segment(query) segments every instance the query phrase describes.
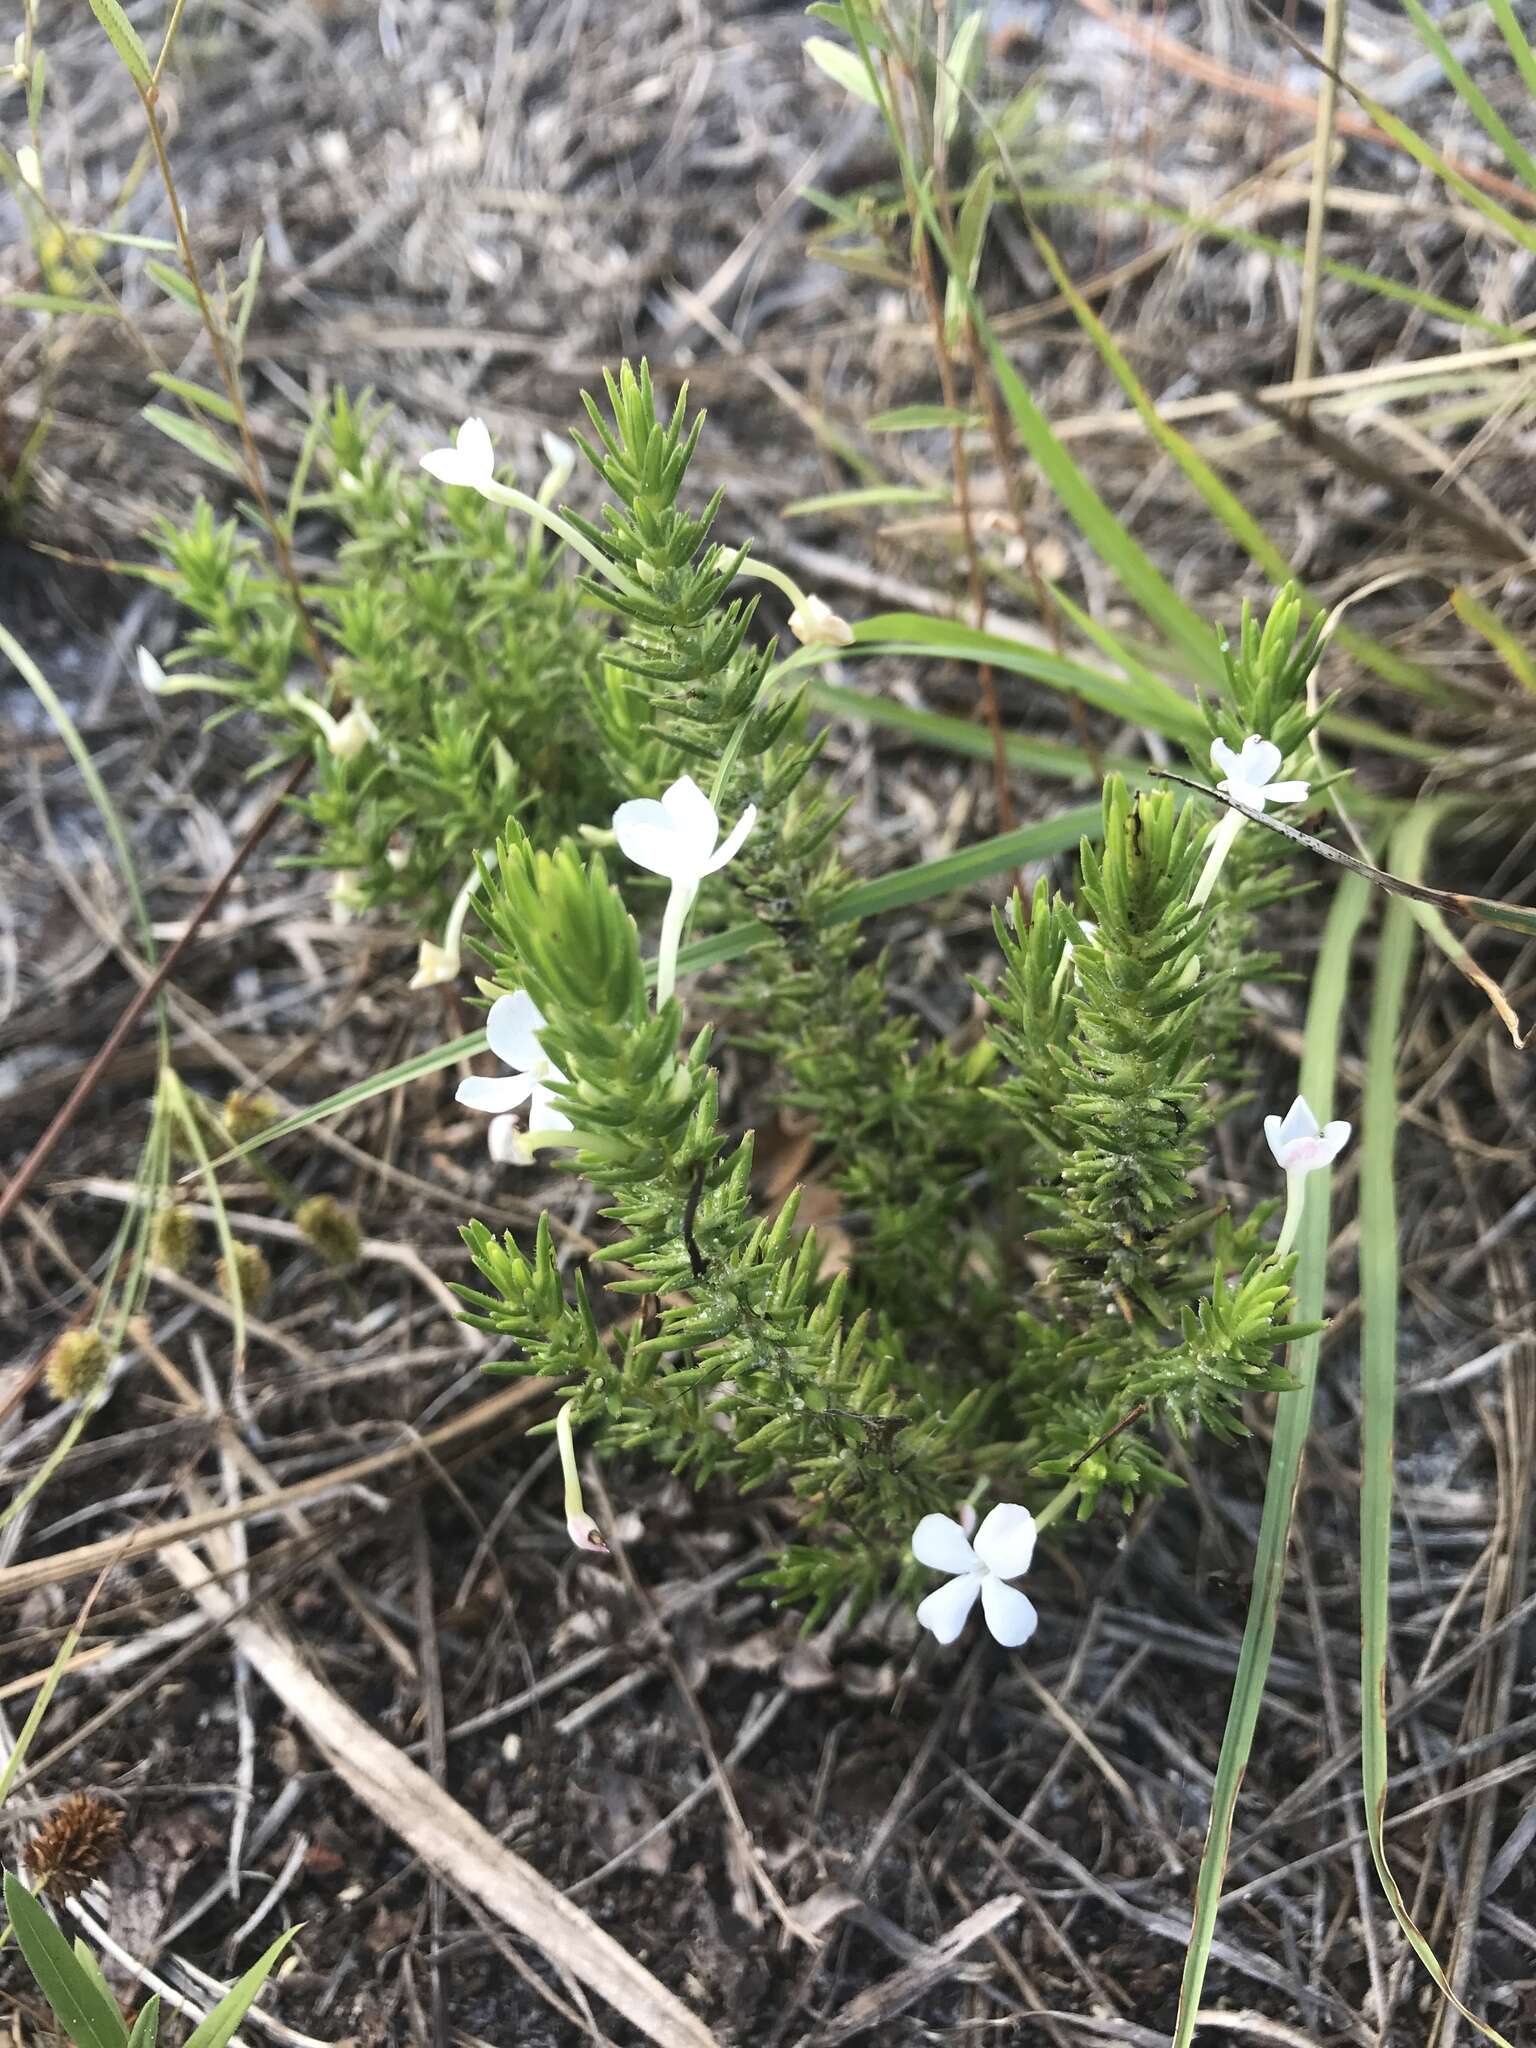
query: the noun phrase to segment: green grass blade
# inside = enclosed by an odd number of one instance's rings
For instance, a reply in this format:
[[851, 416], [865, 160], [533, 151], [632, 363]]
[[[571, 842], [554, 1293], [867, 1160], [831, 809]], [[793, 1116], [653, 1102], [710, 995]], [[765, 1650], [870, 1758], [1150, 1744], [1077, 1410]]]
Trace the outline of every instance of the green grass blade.
[[[824, 714], [899, 732], [922, 745], [971, 758], [992, 760], [996, 755], [992, 736], [986, 728], [970, 720], [914, 707], [890, 698], [829, 683], [812, 682], [807, 693], [811, 706]], [[1006, 733], [1003, 742], [1004, 755], [1010, 766], [1078, 784], [1096, 781], [1095, 764], [1082, 748]], [[1146, 763], [1105, 755], [1102, 765], [1134, 781], [1147, 779]]]
[[[1406, 1939], [1437, 1988], [1488, 2041], [1512, 2048], [1506, 2037], [1463, 2005], [1412, 1917], [1386, 1855], [1384, 1835], [1389, 1779], [1386, 1687], [1390, 1617], [1389, 1595], [1398, 1327], [1399, 1264], [1393, 1159], [1399, 1118], [1397, 1063], [1402, 1012], [1416, 946], [1417, 923], [1410, 901], [1395, 897], [1387, 909], [1376, 969], [1363, 1088], [1360, 1188], [1360, 1282], [1362, 1375], [1361, 1612], [1361, 1771], [1367, 1833], [1378, 1879]], [[1419, 871], [1437, 817], [1432, 805], [1421, 805], [1394, 834], [1391, 851], [1394, 869], [1412, 876]]]
[[1509, 0], [1489, 0], [1489, 5], [1529, 93], [1536, 99], [1536, 54], [1520, 26]]
[[80, 1640], [80, 1630], [76, 1626], [67, 1632], [46, 1675], [0, 1775], [0, 1806], [2, 1806], [40, 1726], [62, 1675]]
[[226, 2048], [277, 1963], [300, 1929], [292, 1927], [278, 1937], [258, 1960], [238, 1981], [188, 2038], [184, 2048]]
[[[1272, 581], [1283, 586], [1294, 580], [1289, 561], [1265, 529], [1189, 440], [1164, 419], [1112, 335], [1075, 286], [1051, 241], [1034, 222], [1028, 226], [1037, 250], [1079, 322], [1155, 442], [1170, 457], [1208, 509]], [[1333, 637], [1361, 662], [1408, 692], [1443, 702], [1454, 699], [1434, 677], [1357, 630], [1340, 623]], [[1311, 616], [1325, 608], [1303, 588], [1301, 594]]]
[[160, 2001], [158, 1995], [151, 1997], [139, 2013], [129, 2036], [127, 2048], [157, 2048]]
[[1464, 175], [1419, 135], [1412, 127], [1343, 76], [1339, 81], [1377, 126], [1419, 164], [1433, 174], [1520, 247], [1536, 254], [1536, 228], [1514, 215]]
[[[1300, 1471], [1313, 1406], [1321, 1333], [1293, 1343], [1287, 1361], [1297, 1386], [1279, 1397], [1249, 1607], [1212, 1797], [1211, 1816], [1197, 1881], [1191, 1937], [1185, 1960], [1174, 2048], [1187, 2048], [1193, 2037], [1217, 1919], [1238, 1795], [1251, 1751], [1273, 1646]], [[1327, 917], [1309, 999], [1299, 1090], [1323, 1123], [1332, 1115], [1341, 1023], [1346, 1002], [1352, 949], [1371, 897], [1367, 883], [1351, 875], [1340, 883]], [[1310, 1177], [1299, 1237], [1295, 1288], [1299, 1321], [1322, 1320], [1330, 1224], [1330, 1176], [1321, 1170]]]
[[1459, 98], [1528, 188], [1536, 195], [1536, 162], [1505, 123], [1457, 58], [1443, 34], [1418, 0], [1402, 0], [1424, 44], [1432, 52]]
[[[1175, 226], [1189, 235], [1223, 241], [1299, 267], [1304, 252], [1282, 239], [1163, 203], [1141, 199], [1121, 192], [1020, 184], [1015, 196], [1029, 208], [1058, 207], [1114, 212]], [[1367, 292], [1385, 297], [1452, 324], [1474, 328], [1506, 342], [1517, 343], [1528, 339], [1523, 329], [1362, 267], [1324, 256], [1320, 266], [1323, 274]]]
[[[856, 644], [884, 653], [936, 655], [990, 666], [1031, 678], [1122, 720], [1151, 728], [1170, 738], [1199, 743], [1207, 731], [1196, 707], [1170, 684], [1145, 669], [1128, 681], [1006, 636], [978, 630], [955, 621], [913, 612], [882, 613], [864, 620], [854, 629]], [[1215, 634], [1208, 627], [1203, 629], [1210, 649], [1216, 651]]]

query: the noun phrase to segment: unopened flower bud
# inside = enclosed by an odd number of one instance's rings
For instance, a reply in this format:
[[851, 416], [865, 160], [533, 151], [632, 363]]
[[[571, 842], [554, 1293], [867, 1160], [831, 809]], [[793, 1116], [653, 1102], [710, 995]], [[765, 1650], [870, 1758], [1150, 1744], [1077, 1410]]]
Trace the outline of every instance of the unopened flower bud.
[[67, 1331], [58, 1338], [49, 1353], [44, 1370], [45, 1383], [50, 1394], [59, 1402], [83, 1399], [95, 1390], [105, 1377], [111, 1358], [110, 1349], [98, 1330], [86, 1328]]
[[361, 1243], [361, 1230], [356, 1216], [333, 1196], [321, 1193], [308, 1199], [295, 1211], [295, 1224], [313, 1248], [327, 1264], [339, 1268], [352, 1264], [357, 1258]]
[[578, 1549], [607, 1555], [608, 1547], [593, 1519], [583, 1512], [568, 1515], [566, 1524], [572, 1542]]
[[216, 1265], [216, 1281], [220, 1292], [228, 1299], [234, 1299], [233, 1279], [237, 1279], [241, 1303], [248, 1309], [260, 1307], [271, 1289], [271, 1272], [266, 1258], [256, 1245], [237, 1241], [233, 1246], [235, 1273], [231, 1276], [228, 1258], [221, 1258]]
[[802, 645], [813, 646], [844, 647], [854, 644], [854, 635], [852, 627], [818, 596], [810, 595], [791, 614], [788, 622], [791, 633]]

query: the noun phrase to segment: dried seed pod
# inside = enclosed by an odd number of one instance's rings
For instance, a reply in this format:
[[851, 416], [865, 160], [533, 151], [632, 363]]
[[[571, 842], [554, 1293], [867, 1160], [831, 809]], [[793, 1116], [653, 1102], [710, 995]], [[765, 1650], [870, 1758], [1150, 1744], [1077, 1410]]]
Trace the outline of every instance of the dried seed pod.
[[110, 1348], [98, 1330], [86, 1328], [67, 1331], [58, 1338], [48, 1355], [43, 1377], [48, 1390], [59, 1402], [83, 1399], [99, 1385], [105, 1375], [111, 1359]]
[[123, 1814], [92, 1793], [82, 1792], [65, 1796], [28, 1843], [25, 1854], [28, 1872], [34, 1891], [46, 1890], [56, 1899], [67, 1899], [79, 1893], [109, 1863], [121, 1845], [124, 1827]]

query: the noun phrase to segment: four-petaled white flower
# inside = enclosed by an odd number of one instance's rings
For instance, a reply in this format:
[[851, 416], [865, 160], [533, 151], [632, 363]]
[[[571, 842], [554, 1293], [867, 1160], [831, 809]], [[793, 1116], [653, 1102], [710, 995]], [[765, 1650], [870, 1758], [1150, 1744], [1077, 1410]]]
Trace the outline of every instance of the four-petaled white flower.
[[1026, 1643], [1036, 1630], [1039, 1615], [1029, 1599], [1006, 1582], [1027, 1572], [1036, 1544], [1036, 1523], [1030, 1511], [1017, 1504], [999, 1503], [991, 1509], [971, 1542], [958, 1521], [937, 1513], [923, 1517], [912, 1537], [912, 1554], [924, 1565], [953, 1574], [948, 1583], [926, 1596], [917, 1609], [916, 1619], [944, 1645], [956, 1641], [979, 1595], [987, 1627], [999, 1643], [1012, 1648]]
[[1212, 742], [1211, 757], [1215, 766], [1224, 772], [1217, 789], [1250, 811], [1262, 813], [1269, 803], [1293, 803], [1302, 801], [1309, 795], [1309, 785], [1305, 780], [1275, 781], [1284, 760], [1279, 749], [1273, 742], [1258, 735], [1249, 735], [1237, 752], [1219, 738]]
[[817, 595], [808, 595], [791, 614], [788, 621], [790, 631], [802, 645], [840, 647], [852, 646], [855, 637], [851, 626]]
[[669, 880], [671, 886], [658, 949], [657, 1002], [664, 1003], [675, 986], [676, 960], [683, 926], [703, 879], [726, 865], [742, 845], [756, 821], [756, 806], [750, 803], [723, 843], [719, 843], [720, 820], [712, 803], [689, 775], [676, 780], [659, 799], [628, 800], [616, 808], [611, 825], [620, 850], [634, 863]]
[[453, 447], [430, 450], [420, 457], [421, 466], [441, 482], [483, 491], [494, 482], [495, 457], [490, 432], [481, 418], [471, 416], [458, 427]]
[[1304, 1098], [1298, 1095], [1284, 1119], [1272, 1114], [1264, 1118], [1264, 1131], [1271, 1150], [1278, 1164], [1289, 1174], [1305, 1174], [1331, 1164], [1338, 1156], [1351, 1136], [1352, 1126], [1348, 1121], [1335, 1120], [1320, 1128], [1315, 1116]]
[[[488, 1113], [493, 1119], [487, 1138], [492, 1157], [500, 1163], [530, 1163], [537, 1134], [572, 1129], [571, 1121], [552, 1101], [550, 1084], [562, 1085], [566, 1077], [544, 1056], [539, 1037], [547, 1021], [526, 991], [499, 997], [488, 1014], [486, 1029], [490, 1048], [511, 1071], [506, 1077], [471, 1076], [460, 1082], [455, 1096], [460, 1105]], [[510, 1113], [525, 1102], [529, 1105], [527, 1133], [520, 1132]]]

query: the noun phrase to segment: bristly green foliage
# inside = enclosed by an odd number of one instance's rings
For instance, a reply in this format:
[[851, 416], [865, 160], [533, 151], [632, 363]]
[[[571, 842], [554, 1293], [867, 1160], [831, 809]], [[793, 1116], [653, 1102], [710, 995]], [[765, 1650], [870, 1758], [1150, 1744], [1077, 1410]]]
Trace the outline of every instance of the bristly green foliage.
[[[513, 814], [545, 842], [604, 812], [610, 799], [589, 708], [606, 632], [541, 536], [518, 534], [501, 511], [470, 491], [441, 492], [385, 452], [385, 414], [338, 392], [317, 422], [314, 465], [321, 482], [304, 500], [306, 513], [333, 519], [341, 534], [332, 576], [312, 592], [312, 612], [330, 657], [329, 681], [315, 675], [291, 591], [265, 564], [254, 533], [200, 505], [185, 529], [163, 524], [160, 537], [177, 599], [200, 620], [168, 667], [211, 671], [235, 686], [231, 705], [256, 712], [274, 760], [309, 751], [315, 767], [298, 804], [317, 828], [318, 844], [306, 863], [343, 873], [352, 906], [400, 911], [424, 935], [437, 934], [478, 850], [488, 852]], [[367, 712], [380, 736], [348, 760], [333, 752], [315, 718], [295, 701], [299, 690], [320, 706], [355, 704]]]
[[[1171, 1479], [1156, 1444], [1160, 1431], [1238, 1433], [1246, 1395], [1285, 1384], [1278, 1353], [1291, 1336], [1290, 1262], [1272, 1259], [1263, 1236], [1268, 1206], [1238, 1223], [1200, 1187], [1216, 1115], [1210, 1035], [1258, 965], [1247, 935], [1267, 885], [1262, 863], [1199, 910], [1190, 901], [1215, 826], [1208, 807], [1106, 786], [1103, 848], [1083, 847], [1076, 903], [1041, 886], [996, 923], [1003, 964], [988, 1039], [965, 1054], [930, 1043], [888, 995], [882, 961], [858, 959], [856, 934], [830, 917], [851, 882], [833, 847], [839, 811], [811, 771], [817, 752], [732, 586], [745, 555], [715, 548], [719, 496], [693, 517], [679, 503], [700, 430], [683, 403], [659, 421], [647, 376], [624, 367], [608, 384], [611, 417], [588, 402], [600, 443], [588, 455], [618, 502], [581, 529], [623, 576], [588, 591], [621, 621], [596, 712], [618, 783], [647, 796], [692, 771], [728, 817], [757, 802], [759, 826], [703, 899], [706, 918], [756, 912], [775, 936], [724, 999], [737, 1034], [776, 1063], [785, 1098], [813, 1118], [850, 1247], [830, 1279], [814, 1234], [796, 1234], [794, 1199], [770, 1216], [753, 1199], [750, 1137], [723, 1126], [707, 1032], [681, 1043], [681, 1003], [651, 1009], [635, 926], [598, 858], [541, 850], [513, 826], [483, 890], [494, 986], [527, 990], [539, 1007], [576, 1167], [607, 1190], [621, 1241], [566, 1286], [546, 1222], [531, 1255], [473, 1224], [467, 1237], [484, 1286], [466, 1295], [473, 1320], [512, 1339], [518, 1354], [501, 1368], [557, 1376], [610, 1447], [648, 1450], [674, 1469], [748, 1488], [775, 1484], [798, 1497], [800, 1532], [769, 1577], [817, 1615], [846, 1595], [865, 1600], [902, 1571], [914, 1518], [977, 1494], [1036, 1501], [1069, 1479], [1086, 1515], [1106, 1489], [1126, 1501]], [[1207, 714], [1232, 745], [1259, 731], [1293, 755], [1311, 730], [1305, 692], [1316, 643], [1296, 640], [1298, 613], [1288, 594], [1229, 660], [1230, 695]], [[600, 1272], [611, 1294], [640, 1300], [616, 1320], [589, 1293]]]
[[[1290, 588], [1280, 593], [1261, 626], [1245, 600], [1236, 645], [1224, 633], [1219, 640], [1227, 688], [1219, 699], [1203, 698], [1201, 707], [1211, 736], [1237, 749], [1251, 733], [1268, 738], [1281, 749], [1284, 774], [1306, 776], [1313, 763], [1310, 741], [1329, 700], [1309, 701], [1311, 681], [1325, 644], [1322, 619], [1306, 627], [1299, 593]], [[1225, 862], [1217, 888], [1222, 915], [1213, 921], [1203, 942], [1204, 969], [1213, 977], [1212, 999], [1202, 1013], [1201, 1040], [1211, 1060], [1213, 1077], [1230, 1085], [1241, 1079], [1239, 1049], [1243, 1020], [1241, 983], [1270, 977], [1280, 968], [1278, 956], [1255, 945], [1259, 916], [1298, 887], [1293, 867], [1272, 835], [1242, 833]], [[1202, 775], [1210, 772], [1211, 762], [1191, 750], [1191, 760]]]

